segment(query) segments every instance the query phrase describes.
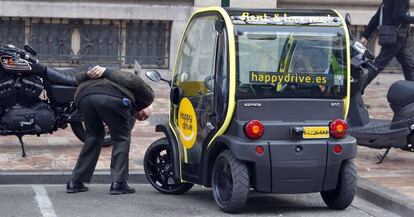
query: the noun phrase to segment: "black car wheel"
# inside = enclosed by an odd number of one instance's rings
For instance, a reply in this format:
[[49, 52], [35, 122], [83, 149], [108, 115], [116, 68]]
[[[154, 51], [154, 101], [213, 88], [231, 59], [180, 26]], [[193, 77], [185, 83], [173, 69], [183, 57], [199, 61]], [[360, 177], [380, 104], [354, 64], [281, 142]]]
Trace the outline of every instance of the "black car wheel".
[[324, 201], [329, 208], [337, 210], [342, 210], [347, 208], [352, 202], [356, 193], [357, 185], [357, 176], [356, 167], [352, 161], [346, 161], [342, 166], [340, 172], [336, 189], [330, 191], [322, 192], [321, 191], [321, 195]]
[[182, 194], [188, 191], [193, 187], [193, 183], [183, 183], [176, 179], [173, 172], [174, 168], [170, 146], [166, 138], [162, 138], [154, 142], [147, 150], [144, 159], [144, 166], [145, 174], [148, 180], [153, 187], [157, 190], [162, 193], [167, 194], [177, 195]]
[[216, 202], [219, 207], [224, 211], [230, 213], [236, 213], [242, 211], [248, 199], [250, 188], [250, 182], [249, 177], [248, 170], [245, 164], [235, 158], [233, 154], [229, 150], [225, 150], [218, 156], [213, 167], [212, 176], [212, 185], [213, 195]]

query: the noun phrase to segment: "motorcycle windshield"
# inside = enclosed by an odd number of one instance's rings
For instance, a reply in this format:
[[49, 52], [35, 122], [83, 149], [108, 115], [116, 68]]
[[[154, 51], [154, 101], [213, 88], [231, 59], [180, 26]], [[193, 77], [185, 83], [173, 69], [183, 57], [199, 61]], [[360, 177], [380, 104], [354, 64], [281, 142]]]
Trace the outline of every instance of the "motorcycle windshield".
[[338, 27], [306, 26], [287, 26], [241, 25], [236, 28], [237, 64], [238, 68], [237, 85], [237, 98], [317, 98], [342, 99], [346, 96], [347, 90], [347, 76], [346, 40], [344, 30]]

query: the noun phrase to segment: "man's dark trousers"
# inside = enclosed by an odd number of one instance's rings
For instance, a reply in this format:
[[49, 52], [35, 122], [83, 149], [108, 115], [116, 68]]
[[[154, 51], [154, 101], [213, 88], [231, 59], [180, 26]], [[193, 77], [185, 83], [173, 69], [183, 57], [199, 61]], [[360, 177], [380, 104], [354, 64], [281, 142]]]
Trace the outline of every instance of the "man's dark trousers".
[[405, 79], [409, 81], [414, 81], [414, 57], [412, 53], [413, 52], [408, 45], [407, 41], [407, 37], [399, 37], [397, 42], [395, 45], [382, 47], [379, 56], [375, 60], [374, 64], [378, 69], [377, 71], [371, 70], [369, 71], [365, 85], [368, 86], [377, 76], [390, 62], [396, 56], [397, 61], [401, 64]]
[[98, 160], [105, 134], [104, 123], [106, 123], [109, 129], [111, 136], [115, 143], [112, 150], [112, 156], [110, 169], [113, 182], [124, 182], [128, 180], [129, 164], [129, 153], [131, 134], [132, 117], [131, 116], [132, 107], [131, 103], [125, 103], [121, 98], [100, 94], [94, 94], [83, 97], [79, 104], [79, 110], [84, 118], [87, 137], [73, 172], [72, 180], [79, 182], [90, 182]]

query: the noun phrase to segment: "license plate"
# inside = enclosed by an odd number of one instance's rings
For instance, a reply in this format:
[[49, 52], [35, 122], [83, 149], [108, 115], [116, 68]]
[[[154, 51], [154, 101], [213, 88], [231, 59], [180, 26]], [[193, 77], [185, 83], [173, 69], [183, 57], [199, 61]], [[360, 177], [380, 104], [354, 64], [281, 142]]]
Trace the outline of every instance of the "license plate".
[[304, 139], [325, 139], [329, 138], [329, 127], [304, 127], [303, 136]]

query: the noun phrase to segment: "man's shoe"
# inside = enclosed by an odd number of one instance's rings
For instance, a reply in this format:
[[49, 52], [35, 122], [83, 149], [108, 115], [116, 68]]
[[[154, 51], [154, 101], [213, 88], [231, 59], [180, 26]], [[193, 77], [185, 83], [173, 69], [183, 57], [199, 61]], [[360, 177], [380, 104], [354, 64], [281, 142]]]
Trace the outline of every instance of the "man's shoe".
[[67, 183], [67, 193], [72, 193], [85, 192], [89, 190], [88, 187], [87, 187], [81, 182], [79, 182], [73, 181], [72, 180]]
[[132, 188], [125, 182], [113, 182], [111, 185], [110, 190], [110, 194], [113, 195], [130, 194], [131, 194], [136, 192], [134, 188]]

